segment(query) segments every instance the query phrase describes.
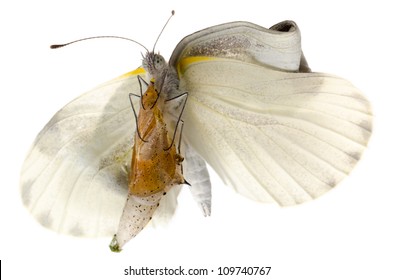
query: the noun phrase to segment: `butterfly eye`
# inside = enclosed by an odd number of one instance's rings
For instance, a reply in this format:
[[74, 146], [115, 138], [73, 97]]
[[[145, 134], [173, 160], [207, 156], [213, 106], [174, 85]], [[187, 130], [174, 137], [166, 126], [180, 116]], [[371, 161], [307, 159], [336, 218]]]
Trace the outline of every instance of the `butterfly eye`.
[[165, 64], [165, 60], [164, 59], [161, 55], [155, 54], [153, 59], [154, 67], [157, 70], [159, 70], [163, 68]]

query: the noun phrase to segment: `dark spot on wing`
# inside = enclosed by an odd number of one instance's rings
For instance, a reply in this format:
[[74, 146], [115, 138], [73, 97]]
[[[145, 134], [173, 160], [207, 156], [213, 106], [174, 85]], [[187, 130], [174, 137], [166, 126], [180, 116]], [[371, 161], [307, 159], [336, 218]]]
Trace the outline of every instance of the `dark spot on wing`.
[[349, 155], [349, 156], [357, 161], [360, 160], [361, 154], [360, 152], [352, 152], [347, 154]]
[[53, 220], [50, 216], [48, 212], [44, 212], [40, 214], [37, 218], [38, 222], [45, 227], [51, 228], [52, 223], [53, 225]]
[[31, 187], [33, 183], [33, 182], [29, 180], [29, 181], [22, 183], [21, 188], [21, 196], [23, 204], [28, 208], [31, 202]]
[[335, 180], [332, 179], [328, 181], [327, 184], [332, 188], [333, 188], [339, 183]]
[[84, 231], [82, 229], [79, 224], [75, 224], [77, 225], [74, 225], [70, 231], [69, 230], [70, 235], [76, 236], [80, 236], [84, 235]]

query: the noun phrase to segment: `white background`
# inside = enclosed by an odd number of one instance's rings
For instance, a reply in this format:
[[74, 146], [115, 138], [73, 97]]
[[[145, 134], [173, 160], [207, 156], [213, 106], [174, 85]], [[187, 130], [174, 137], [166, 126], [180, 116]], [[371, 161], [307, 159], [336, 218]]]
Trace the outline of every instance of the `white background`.
[[[393, 241], [392, 217], [393, 211], [392, 129], [393, 111], [391, 82], [393, 78], [391, 32], [389, 6], [382, 1], [323, 1], [231, 1], [167, 1], [16, 1], [0, 4], [1, 41], [0, 46], [1, 182], [0, 257], [2, 261], [2, 273], [5, 279], [124, 279], [123, 270], [129, 266], [157, 268], [170, 267], [207, 268], [216, 272], [206, 277], [176, 277], [180, 279], [217, 279], [217, 267], [222, 266], [271, 266], [272, 270], [266, 279], [392, 279]], [[213, 175], [213, 202], [212, 217], [204, 218], [192, 200], [188, 189], [182, 191], [176, 216], [166, 228], [147, 229], [127, 245], [121, 254], [112, 254], [108, 248], [109, 238], [90, 240], [59, 235], [43, 228], [31, 217], [21, 203], [19, 192], [19, 172], [25, 156], [36, 135], [57, 110], [74, 98], [93, 87], [139, 66], [141, 58], [139, 47], [120, 40], [106, 40], [86, 42], [58, 50], [50, 50], [49, 45], [94, 35], [115, 35], [131, 37], [151, 48], [158, 34], [173, 8], [177, 12], [156, 47], [168, 59], [176, 44], [185, 36], [200, 29], [228, 21], [245, 20], [267, 27], [286, 19], [295, 20], [300, 27], [304, 52], [312, 69], [316, 71], [333, 73], [346, 78], [362, 90], [372, 103], [375, 116], [374, 133], [369, 146], [361, 161], [349, 177], [330, 193], [315, 201], [299, 206], [285, 209], [253, 202], [236, 194]], [[264, 277], [246, 276], [245, 279], [263, 279]], [[239, 277], [221, 276], [222, 279], [239, 279]], [[144, 279], [136, 276], [131, 279]]]

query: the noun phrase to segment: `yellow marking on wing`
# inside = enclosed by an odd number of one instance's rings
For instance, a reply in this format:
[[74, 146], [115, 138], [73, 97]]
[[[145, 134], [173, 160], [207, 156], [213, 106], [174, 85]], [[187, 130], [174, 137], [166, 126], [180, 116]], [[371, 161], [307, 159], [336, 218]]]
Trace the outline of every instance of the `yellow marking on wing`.
[[138, 68], [132, 71], [126, 73], [118, 77], [118, 79], [126, 78], [132, 76], [144, 74], [146, 73], [145, 69], [141, 67]]
[[217, 60], [218, 59], [214, 57], [200, 56], [191, 56], [189, 57], [184, 58], [178, 63], [177, 67], [177, 71], [179, 75], [179, 76], [183, 75], [188, 66], [191, 64], [200, 62]]

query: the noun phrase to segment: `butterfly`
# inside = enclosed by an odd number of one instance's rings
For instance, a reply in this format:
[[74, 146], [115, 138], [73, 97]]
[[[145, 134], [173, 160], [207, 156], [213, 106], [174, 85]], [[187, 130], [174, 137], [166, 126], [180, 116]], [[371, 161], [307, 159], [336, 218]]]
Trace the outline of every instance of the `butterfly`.
[[[252, 200], [286, 206], [303, 203], [315, 199], [333, 188], [351, 172], [365, 150], [372, 131], [372, 114], [371, 105], [358, 89], [342, 78], [328, 74], [311, 72], [301, 48], [299, 27], [293, 21], [284, 21], [267, 29], [248, 22], [232, 22], [210, 27], [187, 36], [177, 45], [168, 63], [160, 54], [146, 53], [142, 67], [101, 85], [77, 98], [58, 111], [38, 135], [23, 165], [21, 175], [21, 194], [24, 205], [42, 225], [58, 232], [79, 236], [110, 236], [121, 230], [119, 224], [130, 192], [129, 187], [130, 179], [139, 169], [131, 169], [139, 153], [134, 151], [138, 141], [142, 147], [152, 146], [158, 154], [172, 149], [172, 156], [177, 159], [174, 166], [178, 179], [168, 191], [164, 188], [159, 190], [160, 196], [148, 223], [155, 223], [157, 219], [169, 218], [176, 210], [176, 199], [182, 183], [189, 183], [191, 193], [205, 216], [211, 214], [211, 186], [206, 161], [212, 167], [226, 184]], [[145, 138], [141, 111], [146, 109], [157, 110], [163, 121], [156, 123], [154, 128], [161, 127], [165, 145], [157, 145]], [[153, 94], [151, 106], [143, 106], [145, 94]], [[115, 235], [112, 247], [119, 251], [124, 244], [119, 245]], [[130, 93], [141, 92], [140, 97], [130, 98]]]

